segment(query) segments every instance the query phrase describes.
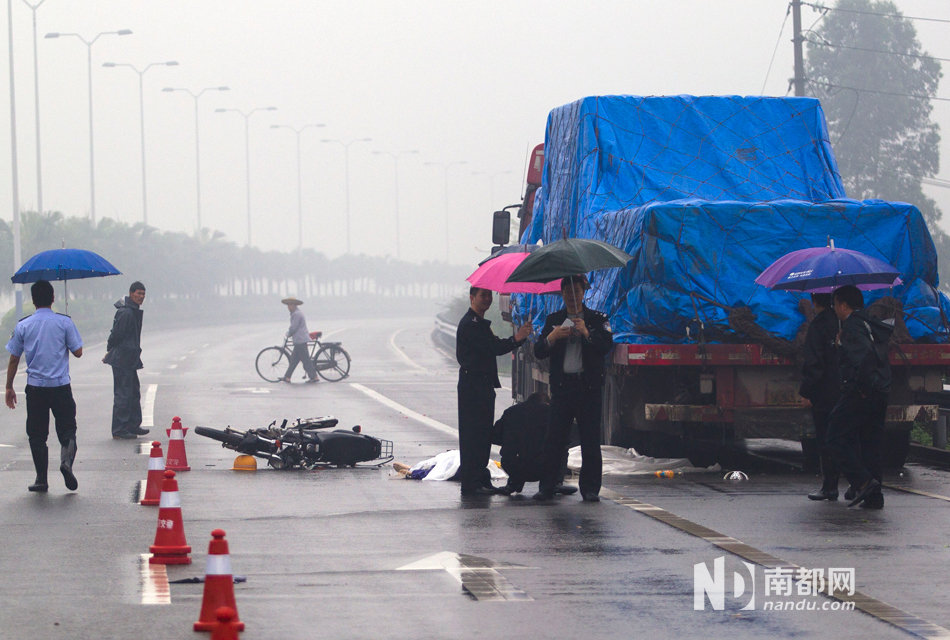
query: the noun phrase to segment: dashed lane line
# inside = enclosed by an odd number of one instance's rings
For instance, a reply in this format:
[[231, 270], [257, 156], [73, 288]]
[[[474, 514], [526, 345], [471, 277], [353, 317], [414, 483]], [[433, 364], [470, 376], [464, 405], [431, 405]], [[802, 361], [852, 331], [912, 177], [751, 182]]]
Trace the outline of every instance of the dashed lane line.
[[[802, 567], [757, 549], [741, 541], [691, 521], [659, 507], [624, 496], [613, 490], [602, 489], [601, 495], [613, 501], [710, 543], [734, 555], [769, 569], [782, 569], [796, 572]], [[913, 635], [923, 638], [950, 638], [950, 630], [940, 626], [858, 591], [851, 594], [838, 592], [829, 593], [827, 585], [818, 591], [826, 597], [843, 602], [853, 602], [855, 608]]]
[[154, 413], [155, 401], [158, 385], [156, 384], [148, 384], [142, 406], [142, 427], [147, 428], [154, 427]]

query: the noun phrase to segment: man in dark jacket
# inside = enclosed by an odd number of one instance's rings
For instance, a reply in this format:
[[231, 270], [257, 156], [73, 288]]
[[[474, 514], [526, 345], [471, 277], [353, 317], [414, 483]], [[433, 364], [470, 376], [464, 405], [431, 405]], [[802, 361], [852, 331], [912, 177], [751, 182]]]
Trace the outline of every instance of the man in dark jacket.
[[460, 320], [456, 335], [456, 354], [459, 365], [458, 394], [458, 419], [461, 493], [463, 497], [495, 494], [487, 467], [491, 448], [491, 433], [495, 412], [495, 389], [501, 386], [498, 378], [496, 357], [512, 351], [524, 342], [531, 330], [531, 324], [521, 326], [513, 337], [502, 339], [495, 336], [490, 327], [491, 322], [483, 318], [493, 299], [491, 290], [470, 287], [470, 308]]
[[143, 368], [140, 345], [143, 316], [143, 312], [140, 307], [144, 300], [146, 294], [144, 285], [136, 280], [130, 287], [128, 296], [115, 303], [116, 310], [112, 329], [107, 344], [107, 354], [102, 360], [113, 368], [114, 400], [112, 422], [112, 439], [132, 439], [150, 432], [146, 429], [141, 428], [142, 419], [140, 393], [140, 386], [137, 370]]
[[891, 380], [891, 374], [886, 345], [894, 328], [884, 323], [870, 318], [863, 309], [863, 297], [861, 291], [852, 285], [836, 289], [833, 299], [835, 313], [841, 322], [838, 352], [841, 394], [830, 415], [828, 430], [828, 444], [837, 460], [841, 472], [847, 477], [855, 491], [855, 498], [848, 504], [877, 509], [884, 507], [881, 489], [881, 445]]
[[[526, 482], [535, 482], [541, 480], [543, 468], [543, 447], [550, 420], [550, 401], [544, 392], [535, 392], [522, 402], [509, 407], [495, 423], [492, 429], [492, 443], [500, 446], [501, 467], [510, 476], [505, 486], [495, 491], [505, 495], [522, 492]], [[555, 493], [570, 495], [576, 492], [578, 488], [561, 484], [555, 487]], [[562, 457], [562, 467], [566, 465], [567, 450]]]
[[612, 334], [605, 314], [587, 308], [583, 303], [584, 293], [589, 287], [586, 276], [578, 275], [562, 279], [561, 293], [566, 308], [547, 316], [541, 336], [535, 346], [535, 355], [539, 360], [550, 357], [549, 376], [551, 395], [551, 419], [544, 447], [544, 469], [538, 492], [533, 498], [540, 500], [551, 499], [560, 483], [561, 463], [573, 420], [577, 422], [582, 456], [579, 487], [583, 501], [598, 502], [602, 479], [601, 435], [600, 431], [602, 392], [606, 356], [613, 346]]
[[807, 495], [810, 500], [837, 500], [839, 473], [836, 462], [827, 445], [828, 418], [839, 396], [839, 376], [836, 343], [840, 322], [831, 307], [831, 293], [814, 293], [811, 298], [817, 313], [808, 328], [804, 345], [804, 361], [802, 369], [802, 382], [798, 393], [810, 402], [816, 434], [816, 446], [820, 471], [823, 479], [821, 488]]

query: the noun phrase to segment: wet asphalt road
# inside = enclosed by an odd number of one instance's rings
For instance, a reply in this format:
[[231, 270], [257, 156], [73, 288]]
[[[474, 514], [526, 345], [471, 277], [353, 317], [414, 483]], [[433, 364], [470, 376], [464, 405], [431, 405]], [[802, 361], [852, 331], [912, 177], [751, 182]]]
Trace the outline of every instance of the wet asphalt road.
[[[946, 473], [914, 466], [892, 482], [929, 495], [889, 490], [883, 512], [845, 509], [843, 502], [814, 504], [804, 499], [815, 479], [785, 466], [750, 462], [748, 482], [723, 482], [722, 471], [660, 479], [653, 476], [607, 477], [603, 502], [589, 505], [572, 497], [541, 505], [522, 497], [460, 501], [457, 484], [396, 480], [389, 468], [278, 472], [264, 467], [254, 474], [230, 471], [234, 454], [190, 432], [185, 441], [191, 471], [178, 474], [183, 517], [193, 564], [166, 569], [169, 581], [203, 575], [210, 530], [226, 529], [234, 573], [248, 578], [234, 587], [245, 638], [384, 638], [638, 637], [719, 638], [804, 637], [873, 638], [908, 637], [908, 632], [866, 613], [826, 610], [839, 601], [820, 596], [781, 597], [766, 593], [766, 570], [758, 564], [751, 574], [734, 551], [814, 569], [854, 568], [855, 586], [879, 612], [881, 602], [896, 608], [905, 626], [934, 638], [950, 625], [945, 589], [950, 548], [945, 535], [950, 481]], [[201, 584], [171, 584], [169, 604], [145, 604], [160, 577], [143, 569], [143, 557], [155, 537], [157, 510], [134, 503], [148, 464], [144, 446], [110, 439], [111, 373], [101, 362], [102, 345], [87, 344], [85, 358], [73, 362], [74, 390], [79, 408], [78, 492], [70, 495], [53, 472], [49, 495], [27, 494], [33, 470], [23, 429], [25, 407], [4, 411], [0, 426], [0, 463], [0, 559], [0, 638], [191, 638], [201, 605]], [[164, 429], [177, 414], [186, 426], [262, 426], [271, 420], [332, 414], [345, 426], [361, 423], [365, 433], [394, 441], [396, 459], [410, 464], [455, 446], [455, 364], [430, 342], [431, 318], [322, 323], [329, 340], [341, 340], [354, 359], [351, 377], [339, 383], [271, 385], [258, 378], [252, 366], [257, 350], [280, 339], [282, 325], [229, 326], [215, 330], [145, 331], [143, 392], [155, 384], [154, 423]], [[713, 610], [707, 599], [694, 611], [694, 564], [713, 570], [719, 556], [724, 557], [724, 611]], [[766, 611], [778, 601], [801, 602], [818, 610]], [[734, 574], [745, 575], [746, 593], [734, 598]], [[510, 402], [503, 389], [498, 396], [498, 413]]]

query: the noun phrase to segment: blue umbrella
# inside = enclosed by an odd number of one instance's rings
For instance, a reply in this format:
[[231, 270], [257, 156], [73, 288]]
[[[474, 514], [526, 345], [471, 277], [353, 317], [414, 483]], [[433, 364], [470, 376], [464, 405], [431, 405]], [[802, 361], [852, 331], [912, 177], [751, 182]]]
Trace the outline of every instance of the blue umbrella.
[[63, 280], [78, 279], [116, 275], [121, 273], [113, 265], [99, 255], [92, 251], [77, 249], [68, 249], [62, 248], [45, 251], [37, 254], [25, 262], [21, 268], [11, 277], [12, 283], [28, 283], [40, 280]]

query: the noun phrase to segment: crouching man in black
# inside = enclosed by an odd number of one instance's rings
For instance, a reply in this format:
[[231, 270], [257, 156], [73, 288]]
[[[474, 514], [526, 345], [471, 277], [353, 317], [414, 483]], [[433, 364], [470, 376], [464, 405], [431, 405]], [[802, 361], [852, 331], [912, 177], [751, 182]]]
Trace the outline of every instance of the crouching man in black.
[[601, 435], [602, 391], [604, 379], [605, 358], [613, 346], [612, 335], [606, 314], [586, 308], [583, 303], [584, 293], [590, 286], [584, 274], [563, 278], [561, 285], [561, 294], [566, 308], [547, 316], [541, 336], [535, 346], [535, 356], [539, 359], [550, 358], [549, 376], [551, 392], [551, 419], [544, 447], [544, 465], [538, 493], [533, 496], [536, 500], [547, 500], [552, 498], [561, 479], [562, 461], [572, 422], [577, 421], [582, 455], [579, 487], [583, 501], [598, 502], [602, 479]]
[[884, 501], [881, 489], [881, 446], [891, 381], [891, 374], [887, 353], [887, 343], [893, 330], [891, 326], [869, 317], [863, 309], [863, 294], [855, 286], [845, 286], [834, 291], [833, 302], [834, 310], [841, 323], [838, 353], [841, 394], [830, 415], [828, 429], [828, 445], [855, 492], [855, 496], [848, 506], [860, 505], [865, 508], [881, 509]]
[[[543, 447], [550, 420], [550, 405], [547, 395], [542, 392], [536, 392], [528, 397], [525, 401], [509, 407], [495, 423], [492, 430], [492, 443], [500, 446], [501, 464], [502, 468], [509, 476], [507, 483], [504, 487], [496, 489], [497, 494], [509, 495], [522, 492], [526, 482], [535, 482], [541, 480], [543, 467]], [[557, 494], [570, 495], [577, 492], [577, 487], [560, 484], [553, 489]], [[566, 462], [566, 449], [562, 456], [562, 469]]]

